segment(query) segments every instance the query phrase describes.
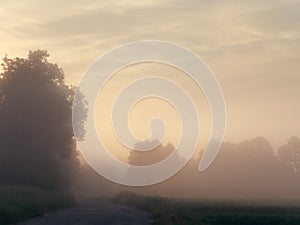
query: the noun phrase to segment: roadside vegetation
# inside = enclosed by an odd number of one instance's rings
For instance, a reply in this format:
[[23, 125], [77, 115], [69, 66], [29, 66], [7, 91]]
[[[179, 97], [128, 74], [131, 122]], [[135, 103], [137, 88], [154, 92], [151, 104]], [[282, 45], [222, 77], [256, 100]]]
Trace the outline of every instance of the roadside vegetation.
[[72, 197], [67, 194], [60, 192], [51, 191], [47, 191], [37, 188], [25, 186], [9, 186], [0, 186], [0, 225], [14, 224], [16, 222], [39, 216], [43, 216], [46, 212], [55, 210], [67, 207], [74, 205]]
[[[48, 61], [49, 55], [45, 50], [30, 51], [26, 58], [10, 58], [5, 56], [0, 66], [0, 151], [0, 224], [11, 224], [30, 218], [44, 215], [45, 212], [70, 206], [74, 204], [71, 196], [74, 180], [80, 168], [76, 148], [76, 140], [73, 133], [72, 120], [72, 114], [73, 98], [77, 89], [65, 83], [64, 72], [57, 64]], [[82, 99], [74, 103], [75, 107], [82, 109], [76, 125], [79, 132], [78, 138], [82, 139], [84, 135], [83, 123], [84, 123], [86, 110]]]
[[235, 225], [286, 225], [300, 225], [300, 207], [283, 205], [281, 206], [275, 206], [264, 204], [244, 202], [228, 202], [200, 200], [174, 199], [165, 198], [158, 196], [140, 196], [130, 193], [124, 192], [114, 196], [113, 201], [140, 208], [153, 214], [154, 225]]

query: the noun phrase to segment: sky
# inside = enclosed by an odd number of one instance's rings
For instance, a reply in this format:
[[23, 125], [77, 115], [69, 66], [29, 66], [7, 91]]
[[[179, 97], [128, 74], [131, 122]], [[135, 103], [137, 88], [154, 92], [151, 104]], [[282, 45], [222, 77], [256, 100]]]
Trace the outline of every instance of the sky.
[[[51, 56], [50, 61], [58, 63], [63, 69], [66, 75], [66, 79], [69, 84], [78, 85], [79, 80], [91, 63], [100, 56], [111, 49], [125, 43], [142, 40], [162, 40], [176, 43], [190, 49], [201, 57], [209, 66], [219, 81], [225, 97], [227, 112], [227, 123], [225, 140], [237, 142], [259, 136], [267, 138], [275, 148], [286, 143], [290, 136], [300, 136], [300, 125], [299, 121], [300, 109], [299, 99], [300, 95], [300, 0], [277, 0], [269, 1], [263, 0], [225, 1], [217, 0], [205, 1], [201, 0], [137, 1], [116, 1], [82, 0], [66, 1], [56, 0], [38, 0], [16, 1], [0, 0], [0, 56], [19, 57], [26, 57], [28, 50], [41, 49], [47, 49]], [[154, 65], [150, 67], [132, 69], [127, 73], [134, 77], [138, 74], [147, 73], [178, 74], [178, 82], [185, 82], [184, 77], [170, 68], [164, 68]], [[195, 89], [193, 99], [199, 101], [198, 110], [208, 107], [202, 97], [197, 98], [202, 94]], [[203, 109], [203, 118], [204, 129], [209, 130], [207, 109]], [[107, 92], [112, 97], [112, 91], [117, 89], [113, 84]], [[115, 85], [120, 85], [124, 80], [115, 80]], [[186, 84], [188, 89], [193, 90], [192, 84]], [[165, 117], [170, 117], [175, 112], [170, 109], [170, 114]], [[143, 132], [133, 127], [136, 132]], [[179, 132], [174, 132], [175, 137]], [[140, 112], [144, 111], [141, 106]]]

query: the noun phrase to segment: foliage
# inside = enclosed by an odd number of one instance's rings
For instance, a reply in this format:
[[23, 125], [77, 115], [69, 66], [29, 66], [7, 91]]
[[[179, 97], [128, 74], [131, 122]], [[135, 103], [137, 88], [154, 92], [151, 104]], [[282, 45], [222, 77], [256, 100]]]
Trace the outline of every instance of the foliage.
[[37, 188], [30, 187], [24, 186], [0, 186], [0, 225], [5, 224], [10, 224], [14, 223], [18, 221], [24, 220], [38, 216], [42, 216], [46, 212], [50, 210], [55, 210], [73, 205], [74, 203], [70, 196], [60, 192], [47, 191]]
[[[57, 66], [59, 65], [48, 62], [49, 53], [43, 50], [38, 50], [34, 51], [30, 51], [27, 58], [17, 58], [11, 59], [6, 56], [3, 60], [1, 77], [0, 82], [0, 155], [0, 182], [3, 184], [20, 184], [37, 186], [49, 189], [57, 189], [66, 188], [69, 184], [69, 174], [66, 174], [68, 169], [65, 165], [75, 168], [78, 164], [76, 157], [75, 146], [76, 148], [72, 127], [72, 102], [76, 88], [66, 85], [63, 70]], [[83, 125], [86, 113], [82, 99], [80, 107], [82, 108], [82, 122], [78, 125], [83, 130]], [[84, 135], [84, 130], [80, 134]]]
[[154, 221], [154, 225], [224, 225], [228, 224], [233, 225], [279, 225], [295, 225], [300, 223], [300, 207], [279, 206], [265, 205], [256, 203], [226, 202], [207, 201], [203, 200], [167, 199], [157, 196], [150, 196], [146, 197], [135, 195], [131, 193], [124, 192], [114, 196], [114, 201], [140, 208], [153, 213]]
[[291, 167], [295, 172], [299, 173], [300, 171], [300, 138], [296, 137], [291, 137], [286, 145], [281, 146], [278, 151], [279, 156], [281, 161], [285, 163], [286, 165]]

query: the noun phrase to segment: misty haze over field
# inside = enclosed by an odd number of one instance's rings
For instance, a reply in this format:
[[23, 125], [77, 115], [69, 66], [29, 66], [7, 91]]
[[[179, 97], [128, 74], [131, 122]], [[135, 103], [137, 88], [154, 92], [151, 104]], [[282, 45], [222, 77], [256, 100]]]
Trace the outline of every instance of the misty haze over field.
[[[71, 1], [51, 0], [36, 0], [18, 1], [0, 0], [0, 54], [1, 58], [0, 81], [0, 225], [22, 223], [29, 218], [42, 217], [25, 224], [58, 224], [58, 217], [63, 225], [66, 218], [86, 225], [101, 222], [114, 225], [127, 223], [134, 224], [188, 224], [231, 225], [252, 224], [300, 224], [300, 102], [300, 0], [191, 1], [175, 0], [116, 1], [80, 0]], [[188, 49], [189, 54], [176, 55], [169, 51], [165, 56], [160, 52], [153, 56], [170, 58], [177, 62], [189, 61], [186, 56], [195, 54], [203, 60], [201, 70], [215, 75], [226, 110], [226, 124], [225, 135], [222, 141], [213, 139], [216, 145], [222, 143], [220, 151], [213, 163], [204, 171], [199, 172], [199, 164], [205, 153], [215, 121], [207, 94], [200, 88], [191, 74], [185, 72], [180, 67], [153, 60], [130, 64], [106, 75], [89, 68], [104, 54], [117, 57], [111, 61], [104, 61], [103, 71], [108, 71], [111, 66], [130, 59], [137, 51], [130, 49], [121, 60], [110, 51], [126, 44], [144, 40], [158, 40]], [[179, 94], [163, 86], [159, 79], [170, 82], [180, 87], [191, 102], [198, 117], [185, 135], [191, 140], [195, 138], [195, 152], [184, 167], [168, 179], [149, 186], [128, 186], [115, 183], [98, 174], [91, 162], [107, 166], [104, 170], [119, 171], [105, 157], [86, 157], [80, 144], [92, 151], [101, 150], [97, 144], [99, 139], [111, 157], [122, 165], [131, 165], [117, 175], [124, 180], [140, 175], [133, 169], [159, 164], [172, 155], [179, 164], [188, 158], [176, 151], [183, 133], [182, 116], [174, 105], [161, 96], [152, 95], [132, 103], [129, 112], [113, 112], [115, 103], [127, 87], [134, 98], [153, 84], [161, 92], [173, 97]], [[136, 149], [144, 149], [148, 146], [156, 146], [153, 150], [142, 152], [131, 149], [121, 142], [112, 120], [113, 114], [120, 123], [122, 131], [131, 131]], [[152, 118], [160, 118], [165, 130], [157, 129], [159, 134], [164, 133], [162, 138], [151, 130]], [[91, 70], [95, 75], [90, 82], [95, 84], [84, 93], [81, 83]], [[202, 72], [199, 76], [209, 90], [216, 90]], [[91, 126], [97, 142], [86, 142]], [[130, 85], [138, 79], [145, 81], [150, 77], [157, 77], [142, 85]], [[186, 109], [187, 121], [192, 121], [192, 113]], [[199, 135], [193, 137], [192, 128], [199, 128]], [[165, 167], [158, 167], [166, 169], [158, 171], [159, 175], [172, 169]], [[242, 207], [230, 203], [251, 202]], [[90, 93], [96, 94], [95, 101], [89, 101]], [[147, 181], [152, 174], [148, 173], [141, 177]], [[125, 104], [129, 97], [125, 96], [119, 105]], [[106, 81], [101, 90], [94, 88]], [[179, 149], [187, 151], [191, 149], [185, 146]], [[191, 71], [198, 71], [193, 63]], [[167, 48], [158, 49], [164, 52]]]

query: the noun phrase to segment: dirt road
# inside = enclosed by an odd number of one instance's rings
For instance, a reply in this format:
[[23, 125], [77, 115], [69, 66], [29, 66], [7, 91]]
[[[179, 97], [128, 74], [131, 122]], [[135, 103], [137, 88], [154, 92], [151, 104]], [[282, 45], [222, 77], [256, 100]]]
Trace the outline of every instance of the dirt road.
[[151, 225], [152, 223], [150, 214], [138, 209], [118, 204], [112, 203], [105, 201], [97, 201], [93, 202], [83, 203], [76, 207], [49, 213], [41, 217], [37, 218], [24, 222], [19, 223], [18, 225]]

